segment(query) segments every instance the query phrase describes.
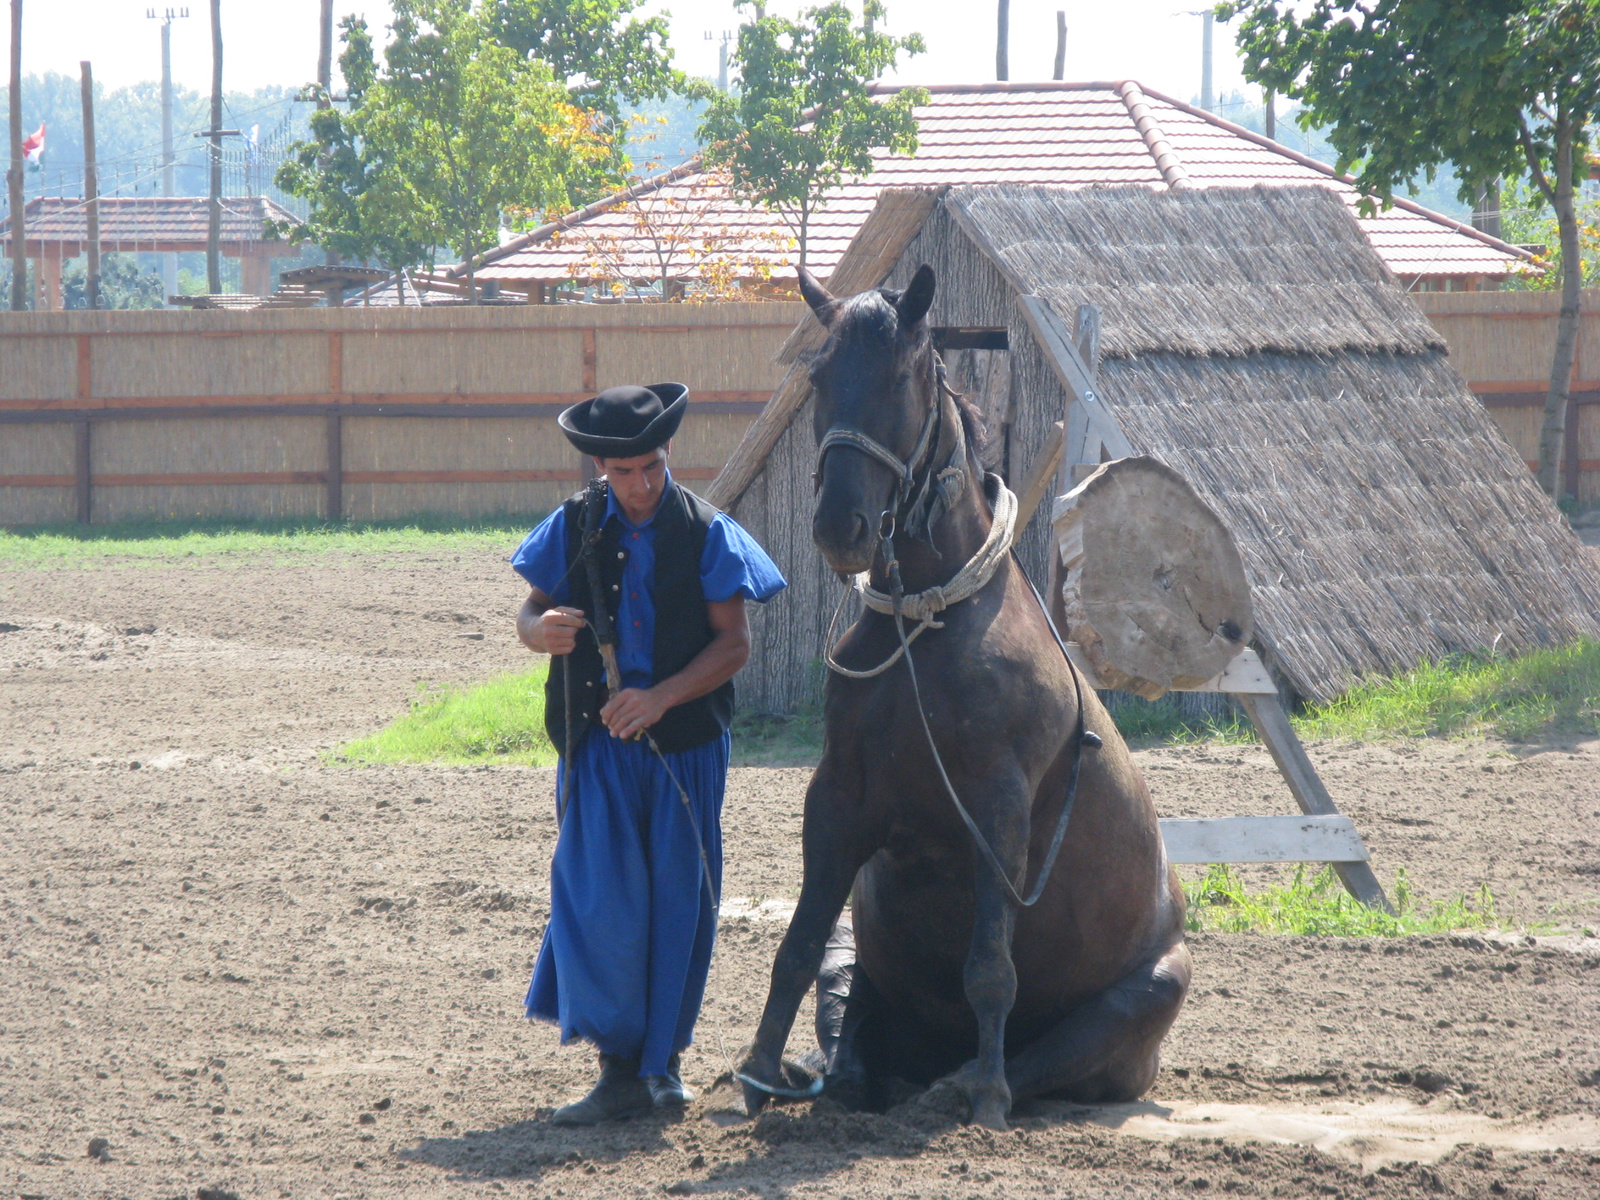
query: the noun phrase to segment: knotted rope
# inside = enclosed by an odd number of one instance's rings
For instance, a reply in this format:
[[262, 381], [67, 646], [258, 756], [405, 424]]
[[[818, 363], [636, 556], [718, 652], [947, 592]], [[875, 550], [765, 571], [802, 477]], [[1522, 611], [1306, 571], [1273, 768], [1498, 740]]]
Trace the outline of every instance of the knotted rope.
[[853, 578], [850, 589], [844, 591], [829, 626], [824, 657], [828, 668], [848, 678], [864, 679], [879, 676], [898, 661], [912, 641], [925, 630], [944, 627], [936, 618], [939, 612], [974, 595], [988, 584], [1008, 554], [1014, 533], [1018, 501], [998, 475], [991, 473], [985, 475], [985, 491], [993, 510], [992, 528], [982, 546], [947, 583], [900, 597], [898, 615], [918, 623], [891, 657], [878, 666], [861, 672], [844, 667], [834, 658], [836, 628], [852, 590], [860, 594], [864, 604], [877, 613], [893, 616], [897, 614], [895, 598], [870, 586], [864, 573]]

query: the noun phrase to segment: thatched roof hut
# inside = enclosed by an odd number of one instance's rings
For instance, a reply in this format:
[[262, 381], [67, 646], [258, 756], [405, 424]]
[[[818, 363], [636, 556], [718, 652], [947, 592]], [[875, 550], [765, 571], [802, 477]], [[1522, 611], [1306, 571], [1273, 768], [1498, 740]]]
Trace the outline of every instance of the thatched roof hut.
[[[1258, 649], [1281, 683], [1304, 697], [1325, 702], [1360, 680], [1456, 651], [1525, 649], [1600, 634], [1600, 573], [1447, 361], [1445, 346], [1335, 196], [1318, 187], [1154, 191], [1004, 186], [888, 191], [842, 260], [829, 285], [841, 296], [878, 285], [903, 286], [920, 263], [932, 264], [940, 280], [931, 320], [957, 377], [983, 389], [996, 462], [1015, 485], [1069, 404], [1059, 351], [1039, 322], [1071, 330], [1080, 305], [1099, 305], [1102, 315], [1097, 389], [1113, 448], [1153, 455], [1180, 472], [1233, 530], [1254, 590]], [[814, 446], [802, 360], [820, 344], [821, 331], [808, 316], [785, 349], [792, 371], [709, 492], [772, 551], [794, 586], [757, 617], [755, 655], [741, 688], [755, 707], [787, 712], [817, 695], [821, 643], [839, 588], [808, 538]], [[1047, 578], [1047, 502], [1018, 541], [1022, 561], [1041, 587]]]

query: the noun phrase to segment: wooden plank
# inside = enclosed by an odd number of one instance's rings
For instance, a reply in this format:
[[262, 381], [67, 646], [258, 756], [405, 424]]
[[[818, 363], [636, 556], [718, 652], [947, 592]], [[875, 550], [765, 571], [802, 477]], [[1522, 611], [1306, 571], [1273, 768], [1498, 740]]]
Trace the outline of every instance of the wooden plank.
[[90, 335], [83, 334], [78, 336], [76, 374], [77, 398], [81, 401], [88, 401], [93, 397], [92, 380], [92, 344]]
[[92, 515], [91, 444], [91, 422], [86, 418], [76, 421], [74, 458], [75, 474], [75, 505], [76, 521], [81, 524], [90, 524]]
[[[459, 415], [461, 409], [500, 405], [519, 408], [543, 407], [552, 418], [565, 408], [588, 397], [589, 393], [387, 393], [353, 394], [324, 393], [221, 396], [170, 396], [126, 397], [92, 402], [95, 415], [137, 413], [146, 408], [173, 409], [227, 409], [256, 408], [280, 410], [309, 405], [371, 407], [394, 405], [431, 405], [447, 410], [444, 415]], [[758, 415], [766, 408], [767, 392], [741, 391], [691, 393], [690, 412], [747, 415]], [[12, 420], [26, 420], [30, 413], [82, 411], [81, 407], [69, 410], [59, 401], [22, 401], [0, 400], [0, 420], [8, 413], [23, 413]]]
[[78, 483], [78, 475], [26, 474], [0, 474], [0, 488], [73, 487]]
[[334, 521], [342, 519], [344, 511], [343, 496], [343, 417], [336, 413], [330, 413], [327, 419], [326, 448], [326, 520]]
[[598, 391], [597, 374], [597, 342], [595, 329], [591, 327], [582, 330], [582, 384], [588, 394], [593, 395]]
[[[489, 417], [554, 419], [565, 406], [561, 404], [418, 404], [387, 402], [382, 404], [296, 403], [268, 407], [231, 405], [112, 409], [50, 408], [9, 411], [0, 406], [0, 425], [69, 422], [89, 417], [114, 417], [119, 420], [162, 420], [176, 418], [209, 418], [243, 416], [313, 416], [333, 414], [381, 417], [445, 417], [456, 418]], [[764, 406], [760, 403], [691, 401], [693, 413], [700, 416], [745, 416], [758, 414]]]
[[[1295, 733], [1277, 696], [1243, 694], [1238, 698], [1267, 747], [1303, 813], [1310, 815], [1338, 815], [1338, 810]], [[1334, 863], [1334, 868], [1347, 890], [1359, 901], [1369, 907], [1390, 913], [1394, 911], [1370, 867], [1365, 863]]]
[[328, 336], [328, 355], [327, 374], [329, 390], [335, 394], [343, 392], [343, 331], [331, 331]]
[[738, 500], [763, 468], [770, 454], [797, 411], [810, 396], [809, 363], [794, 362], [758, 417], [747, 430], [717, 477], [706, 491], [704, 498], [716, 507], [727, 510]]
[[189, 485], [212, 486], [276, 484], [308, 484], [325, 482], [325, 471], [140, 473], [96, 474], [92, 482], [98, 487], [184, 486]]
[[[343, 481], [353, 484], [479, 483], [572, 482], [581, 482], [589, 476], [576, 467], [563, 468], [489, 470], [415, 470], [343, 471]], [[709, 480], [717, 476], [717, 467], [672, 467], [671, 472], [676, 480]]]
[[1028, 470], [1019, 498], [1015, 527], [1018, 534], [1025, 529], [1045, 495], [1055, 481], [1064, 450], [1064, 422], [1058, 421], [1053, 424], [1052, 429]]
[[1159, 824], [1170, 862], [1190, 864], [1302, 862], [1321, 863], [1366, 863], [1370, 857], [1353, 823], [1344, 815], [1320, 816], [1278, 816], [1201, 819], [1162, 819]]
[[1094, 389], [1090, 372], [1080, 358], [1062, 321], [1042, 298], [1023, 294], [1017, 302], [1047, 362], [1074, 400], [1083, 406], [1090, 430], [1102, 440], [1113, 459], [1133, 456], [1136, 452]]
[[[699, 324], [681, 325], [633, 324], [625, 322], [590, 326], [542, 322], [508, 326], [463, 325], [452, 327], [465, 332], [520, 334], [551, 332], [570, 332], [586, 328], [632, 333], [680, 335], [687, 332], [711, 330], [792, 330], [792, 322], [787, 319], [759, 322], [706, 322]], [[213, 330], [175, 324], [169, 328], [151, 327], [132, 329], [96, 328], [91, 336], [95, 338], [137, 338], [190, 337], [225, 338], [267, 334], [327, 334], [327, 326], [262, 327], [245, 330]], [[451, 327], [430, 323], [422, 325], [351, 326], [338, 332], [397, 334], [434, 334], [451, 331]], [[83, 335], [72, 329], [36, 329], [26, 326], [14, 328], [0, 324], [0, 339], [77, 338]], [[762, 302], [776, 312], [799, 306], [783, 302]], [[204, 310], [204, 320], [217, 319], [218, 310]], [[551, 306], [546, 313], [560, 313], [569, 306]], [[398, 309], [373, 309], [368, 312], [398, 313]], [[264, 310], [274, 314], [303, 310]], [[257, 317], [258, 313], [246, 312], [233, 315]], [[409, 306], [404, 313], [413, 314], [420, 310]], [[154, 252], [147, 246], [140, 246], [141, 252]], [[630, 312], [639, 311], [633, 306], [627, 306]]]

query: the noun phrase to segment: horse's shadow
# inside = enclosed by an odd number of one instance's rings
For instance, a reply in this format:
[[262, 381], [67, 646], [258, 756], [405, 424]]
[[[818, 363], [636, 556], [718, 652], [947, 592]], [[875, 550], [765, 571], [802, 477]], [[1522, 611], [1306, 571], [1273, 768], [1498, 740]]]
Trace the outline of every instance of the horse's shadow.
[[[801, 1185], [811, 1185], [864, 1159], [909, 1160], [923, 1156], [935, 1141], [965, 1123], [962, 1106], [923, 1093], [882, 1113], [855, 1112], [831, 1102], [774, 1106], [752, 1121], [727, 1107], [731, 1095], [716, 1090], [685, 1119], [649, 1115], [587, 1129], [551, 1127], [545, 1114], [492, 1129], [422, 1139], [417, 1146], [397, 1152], [400, 1161], [438, 1168], [456, 1181], [515, 1180], [553, 1184], [582, 1175], [620, 1172], [661, 1181], [668, 1195], [719, 1195], [751, 1190], [768, 1197], [784, 1197]], [[1115, 1126], [1134, 1112], [1163, 1111], [1156, 1105], [1089, 1106], [1045, 1101], [1020, 1106], [1015, 1118], [1029, 1126]], [[684, 1139], [667, 1137], [671, 1129], [706, 1137], [705, 1153], [683, 1164]], [[747, 1137], [718, 1151], [714, 1128], [741, 1131]]]

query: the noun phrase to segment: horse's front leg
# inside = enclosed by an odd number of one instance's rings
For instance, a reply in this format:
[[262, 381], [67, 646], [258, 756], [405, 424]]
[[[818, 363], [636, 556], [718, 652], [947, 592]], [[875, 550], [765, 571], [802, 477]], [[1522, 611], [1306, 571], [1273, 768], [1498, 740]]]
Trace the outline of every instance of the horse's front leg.
[[[1012, 1099], [1005, 1068], [1005, 1027], [1016, 996], [1017, 978], [1010, 951], [1017, 912], [1008, 892], [980, 848], [973, 846], [975, 910], [971, 944], [964, 971], [964, 993], [977, 1019], [979, 1042], [977, 1057], [958, 1072], [955, 1080], [970, 1102], [972, 1121], [991, 1129], [1004, 1130]], [[1031, 795], [1024, 777], [1005, 779], [987, 791], [989, 801], [973, 814], [975, 822], [1013, 883], [1022, 888], [1027, 861]]]
[[802, 998], [814, 982], [830, 936], [859, 869], [875, 848], [860, 826], [861, 813], [851, 794], [837, 786], [836, 776], [825, 759], [809, 787], [805, 803], [803, 830], [803, 883], [798, 903], [774, 962], [769, 993], [751, 1052], [740, 1071], [747, 1112], [754, 1116], [773, 1094], [762, 1087], [786, 1088], [780, 1059]]

